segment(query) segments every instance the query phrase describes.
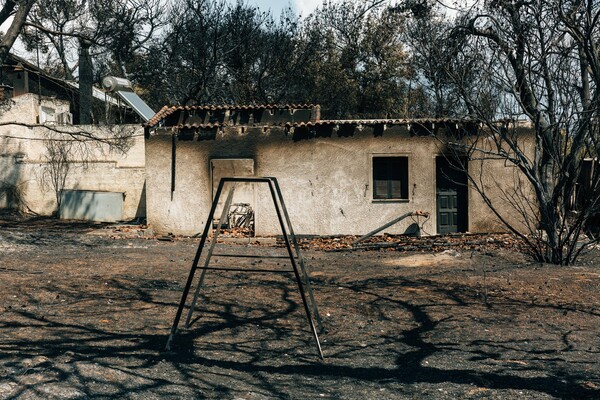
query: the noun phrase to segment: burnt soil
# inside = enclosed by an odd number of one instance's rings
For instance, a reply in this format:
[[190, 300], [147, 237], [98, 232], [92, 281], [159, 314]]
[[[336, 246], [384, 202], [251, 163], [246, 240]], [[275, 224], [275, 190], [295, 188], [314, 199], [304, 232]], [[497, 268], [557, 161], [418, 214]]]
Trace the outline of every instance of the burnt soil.
[[[303, 254], [311, 270], [312, 284], [325, 330], [320, 336], [325, 360], [320, 362], [292, 274], [225, 272], [209, 271], [190, 329], [181, 328], [170, 351], [163, 350], [199, 239], [189, 238], [151, 237], [143, 227], [98, 225], [39, 219], [4, 218], [0, 223], [0, 398], [94, 398], [337, 399], [447, 399], [600, 398], [600, 250], [592, 250], [573, 268], [532, 263], [511, 245], [511, 237], [496, 236], [491, 247], [467, 237], [453, 246], [406, 252], [400, 247], [365, 251], [332, 251], [331, 241], [307, 241]], [[228, 258], [216, 255], [214, 265], [256, 269], [265, 268], [290, 269], [285, 259]], [[286, 252], [281, 246], [252, 243], [248, 245], [226, 243], [216, 246], [219, 253], [276, 255]]]

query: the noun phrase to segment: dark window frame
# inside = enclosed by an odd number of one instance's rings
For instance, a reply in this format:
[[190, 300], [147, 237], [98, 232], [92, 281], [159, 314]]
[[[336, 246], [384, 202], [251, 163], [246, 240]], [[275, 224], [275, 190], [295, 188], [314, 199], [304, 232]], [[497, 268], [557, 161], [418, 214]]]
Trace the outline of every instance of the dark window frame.
[[373, 201], [399, 201], [404, 202], [409, 201], [409, 157], [406, 155], [372, 155], [371, 160], [372, 195]]

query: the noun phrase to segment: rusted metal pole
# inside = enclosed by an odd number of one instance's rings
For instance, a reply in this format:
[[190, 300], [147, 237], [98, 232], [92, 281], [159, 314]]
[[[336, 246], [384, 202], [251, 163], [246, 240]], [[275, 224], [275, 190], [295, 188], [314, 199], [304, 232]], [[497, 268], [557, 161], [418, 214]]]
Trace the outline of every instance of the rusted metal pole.
[[[217, 205], [218, 201], [214, 201], [208, 216], [204, 231], [189, 274], [176, 314], [165, 348], [168, 352], [170, 350], [173, 339], [177, 331], [179, 322], [185, 306], [188, 294], [192, 284], [196, 269], [198, 268], [198, 264], [209, 232], [212, 226], [212, 221]], [[222, 178], [219, 184], [216, 194], [215, 199], [219, 199], [225, 182]], [[216, 241], [216, 238], [212, 239]]]
[[[300, 251], [278, 183], [275, 178], [235, 177], [225, 177], [221, 180], [207, 220], [203, 234], [186, 283], [166, 346], [166, 350], [170, 350], [175, 335], [177, 331], [179, 322], [186, 304], [186, 300], [191, 288], [194, 274], [197, 269], [203, 270], [202, 276], [200, 277], [186, 323], [188, 327], [196, 303], [199, 290], [203, 282], [204, 273], [207, 269], [229, 271], [242, 271], [262, 273], [293, 273], [296, 280], [304, 308], [317, 348], [319, 356], [323, 361], [323, 354], [316, 327], [312, 317], [309, 302], [305, 293], [305, 289], [309, 292], [312, 308], [320, 325], [320, 320], [305, 266]], [[230, 206], [233, 195], [233, 187], [228, 197], [218, 226], [203, 267], [198, 266], [212, 223], [213, 218], [224, 184], [229, 182], [236, 183], [267, 183], [268, 185], [284, 240], [288, 256], [292, 266], [292, 271], [285, 271], [265, 269], [253, 269], [214, 267], [208, 265], [222, 224]], [[236, 255], [227, 255], [232, 258]]]
[[[207, 270], [217, 242], [217, 238], [221, 231], [230, 209], [235, 189], [235, 183], [232, 184], [221, 214], [218, 224], [214, 234], [206, 257], [201, 275], [196, 287], [191, 305], [189, 309], [185, 324], [185, 328], [189, 328], [192, 316], [196, 306], [200, 289], [203, 284]], [[215, 197], [214, 202], [218, 202], [219, 199]]]
[[355, 245], [367, 239], [389, 227], [395, 224], [408, 217], [414, 216], [418, 216], [429, 217], [430, 214], [428, 212], [418, 211], [413, 212], [409, 212], [400, 216], [389, 222], [370, 232], [362, 236], [353, 242], [352, 245]]
[[324, 331], [321, 318], [318, 310], [308, 275], [307, 267], [301, 254], [297, 239], [292, 226], [291, 221], [284, 202], [280, 187], [276, 178], [274, 177], [269, 177], [273, 182], [281, 208], [290, 232], [290, 236], [297, 256], [303, 280], [304, 286], [308, 292], [313, 314], [317, 322], [317, 325], [321, 333]]
[[304, 287], [299, 271], [299, 269], [294, 256], [288, 233], [285, 228], [283, 216], [277, 201], [275, 188], [279, 186], [276, 181], [271, 180], [268, 182], [277, 215], [282, 231], [284, 240], [293, 269], [305, 311], [317, 348], [321, 360], [324, 360], [324, 357], [316, 328], [312, 318], [307, 299], [305, 294]]

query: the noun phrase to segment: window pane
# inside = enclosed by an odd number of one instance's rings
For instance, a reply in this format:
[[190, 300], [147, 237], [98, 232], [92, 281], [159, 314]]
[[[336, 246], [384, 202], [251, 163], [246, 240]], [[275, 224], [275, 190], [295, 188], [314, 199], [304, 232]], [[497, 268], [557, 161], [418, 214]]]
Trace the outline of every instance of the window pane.
[[388, 184], [387, 180], [375, 180], [374, 183], [374, 198], [383, 199], [388, 198], [388, 194], [387, 187], [388, 189]]
[[391, 198], [403, 198], [402, 195], [401, 186], [401, 181], [399, 180], [391, 180], [390, 183], [391, 194]]

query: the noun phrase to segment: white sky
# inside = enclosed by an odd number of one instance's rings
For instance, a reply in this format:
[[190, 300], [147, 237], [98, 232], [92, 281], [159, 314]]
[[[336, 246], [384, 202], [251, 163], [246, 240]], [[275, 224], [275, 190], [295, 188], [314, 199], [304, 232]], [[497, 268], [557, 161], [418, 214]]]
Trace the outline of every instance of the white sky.
[[[313, 11], [318, 6], [322, 4], [322, 0], [246, 0], [248, 4], [258, 6], [260, 9], [265, 11], [270, 9], [274, 17], [278, 17], [283, 9], [290, 5], [291, 5], [295, 12], [305, 17]], [[236, 0], [229, 0], [233, 2]]]
[[[270, 9], [273, 16], [277, 18], [282, 13], [280, 12], [290, 4], [296, 13], [304, 17], [311, 13], [316, 8], [322, 4], [324, 0], [246, 0], [247, 4], [258, 6], [260, 9], [265, 11]], [[439, 0], [438, 2], [448, 15], [456, 15], [456, 7], [460, 8], [469, 7], [478, 4], [482, 0]], [[234, 2], [237, 0], [228, 0]], [[355, 0], [359, 2], [363, 0]]]
[[[278, 17], [283, 9], [289, 5], [298, 13], [305, 17], [306, 16], [323, 3], [323, 0], [245, 0], [248, 4], [257, 6], [262, 10], [266, 10], [270, 9], [275, 17]], [[437, 2], [442, 8], [446, 8], [446, 13], [454, 14], [454, 8], [460, 8], [469, 7], [482, 2], [482, 0], [438, 0]], [[238, 0], [229, 0], [230, 2], [234, 3]], [[354, 0], [359, 2], [364, 0]]]

